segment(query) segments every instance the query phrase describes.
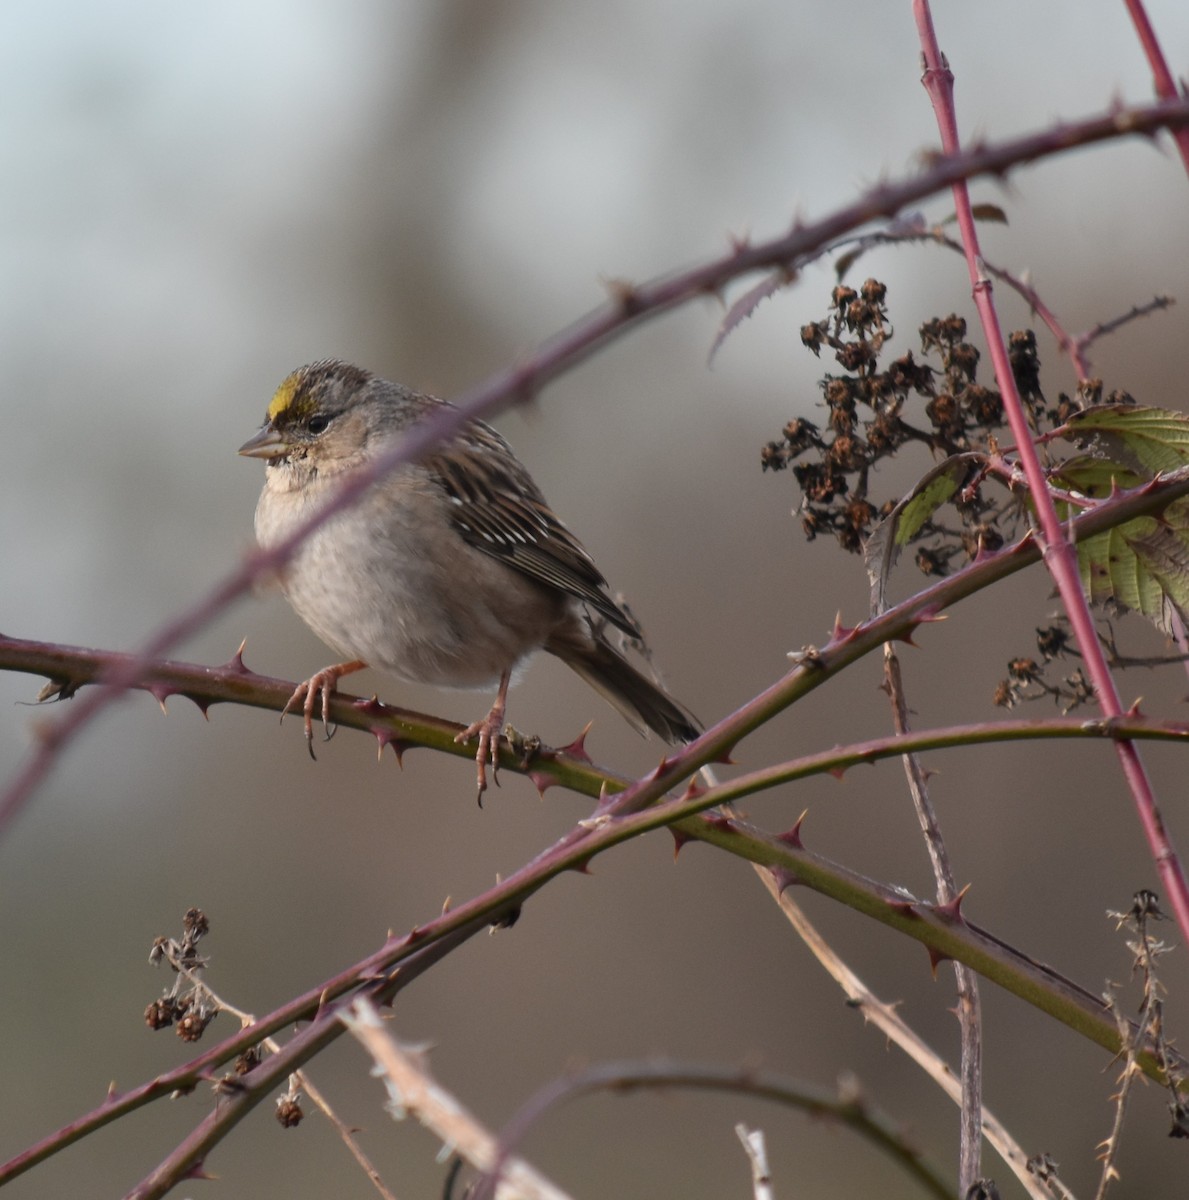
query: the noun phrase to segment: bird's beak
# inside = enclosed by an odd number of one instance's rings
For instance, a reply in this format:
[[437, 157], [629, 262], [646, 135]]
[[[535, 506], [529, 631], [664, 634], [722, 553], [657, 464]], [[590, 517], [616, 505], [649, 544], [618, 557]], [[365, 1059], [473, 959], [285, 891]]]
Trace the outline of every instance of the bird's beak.
[[239, 448], [238, 453], [243, 456], [267, 459], [284, 457], [290, 448], [283, 437], [270, 423], [266, 423], [262, 428]]

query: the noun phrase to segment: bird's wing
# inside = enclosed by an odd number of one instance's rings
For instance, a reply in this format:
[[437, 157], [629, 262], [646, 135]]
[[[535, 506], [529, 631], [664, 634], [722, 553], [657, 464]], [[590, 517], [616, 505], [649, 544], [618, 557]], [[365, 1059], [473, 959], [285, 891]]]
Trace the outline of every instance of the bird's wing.
[[640, 636], [639, 626], [610, 596], [607, 583], [582, 545], [552, 512], [538, 488], [499, 433], [481, 422], [472, 422], [444, 449], [427, 456], [422, 463], [444, 490], [451, 504], [455, 526], [470, 544], [542, 583], [582, 600], [621, 630], [634, 637]]

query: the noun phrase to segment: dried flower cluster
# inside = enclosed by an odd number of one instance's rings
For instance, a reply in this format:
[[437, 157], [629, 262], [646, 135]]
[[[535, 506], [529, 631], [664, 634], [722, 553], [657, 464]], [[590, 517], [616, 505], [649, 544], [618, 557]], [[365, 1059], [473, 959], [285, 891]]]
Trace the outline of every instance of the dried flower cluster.
[[184, 914], [182, 938], [178, 939], [164, 936], [155, 938], [149, 960], [155, 966], [167, 961], [176, 974], [172, 987], [147, 1006], [144, 1015], [146, 1023], [154, 1031], [173, 1025], [182, 1040], [192, 1042], [200, 1039], [205, 1029], [217, 1014], [218, 1007], [210, 1002], [205, 989], [197, 979], [207, 961], [197, 954], [197, 944], [209, 931], [209, 922], [203, 910], [191, 908]]
[[1008, 664], [1008, 676], [997, 685], [994, 694], [994, 705], [1010, 709], [1024, 701], [1050, 696], [1067, 713], [1094, 699], [1093, 689], [1080, 666], [1054, 684], [1047, 678], [1049, 663], [1066, 656], [1081, 657], [1075, 647], [1065, 617], [1056, 617], [1053, 624], [1036, 629], [1040, 661], [1027, 656], [1012, 658]]
[[[895, 499], [874, 500], [870, 494], [873, 467], [908, 443], [924, 444], [937, 458], [971, 454], [970, 477], [951, 502], [959, 524], [950, 530], [936, 520], [926, 521], [917, 535], [916, 564], [925, 575], [944, 575], [955, 555], [973, 559], [981, 550], [997, 549], [1012, 532], [1020, 511], [1010, 495], [994, 502], [984, 497], [981, 459], [996, 452], [994, 437], [1005, 421], [1000, 393], [977, 382], [980, 351], [966, 340], [966, 322], [956, 314], [927, 321], [920, 328], [920, 361], [911, 350], [883, 366], [880, 359], [892, 334], [884, 283], [869, 278], [858, 290], [841, 284], [833, 290], [828, 316], [801, 329], [802, 342], [819, 358], [824, 347], [832, 352], [844, 373], [825, 375], [820, 382], [827, 416], [823, 428], [800, 416], [787, 423], [779, 440], [769, 442], [760, 453], [764, 470], [790, 469], [803, 495], [799, 513], [807, 539], [831, 532], [846, 551], [859, 552], [878, 519], [890, 511]], [[1087, 380], [1074, 399], [1062, 394], [1050, 408], [1040, 387], [1040, 363], [1032, 331], [1012, 333], [1008, 350], [1015, 378], [1037, 434], [1052, 431], [1073, 411], [1101, 400], [1101, 381]]]

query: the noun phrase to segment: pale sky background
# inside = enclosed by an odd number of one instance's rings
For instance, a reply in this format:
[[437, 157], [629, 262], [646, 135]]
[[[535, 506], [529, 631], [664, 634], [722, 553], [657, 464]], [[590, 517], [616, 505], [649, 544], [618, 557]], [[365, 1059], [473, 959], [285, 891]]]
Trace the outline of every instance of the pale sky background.
[[[767, 237], [913, 170], [936, 140], [908, 4], [754, 0], [576, 4], [534, 2], [10, 3], [0, 10], [0, 402], [5, 452], [0, 481], [0, 629], [9, 635], [126, 649], [210, 586], [248, 546], [261, 468], [234, 455], [289, 369], [332, 354], [449, 397], [600, 303], [606, 279], [642, 279], [720, 254], [734, 234]], [[171, 1033], [148, 1034], [139, 1014], [168, 981], [145, 965], [150, 944], [195, 903], [211, 914], [212, 986], [261, 1014], [362, 956], [382, 940], [507, 875], [587, 813], [584, 801], [510, 777], [478, 812], [466, 763], [411, 753], [402, 772], [346, 730], [310, 764], [296, 725], [223, 706], [206, 723], [181, 699], [164, 719], [143, 695], [110, 712], [74, 749], [0, 848], [0, 1069], [5, 1088], [0, 1159], [99, 1103], [110, 1080], [129, 1088], [186, 1056]], [[534, 409], [498, 421], [555, 506], [640, 614], [672, 689], [708, 722], [729, 712], [783, 673], [786, 654], [865, 614], [867, 587], [859, 561], [800, 538], [790, 478], [759, 474], [759, 450], [793, 415], [817, 413], [819, 364], [799, 346], [798, 327], [823, 313], [834, 278], [826, 265], [759, 309], [707, 367], [721, 309], [708, 299], [651, 324], [550, 387]], [[497, 1128], [536, 1088], [578, 1062], [643, 1055], [767, 1065], [828, 1088], [847, 1071], [953, 1173], [957, 1114], [845, 1006], [743, 866], [696, 847], [676, 865], [659, 835], [600, 860], [591, 879], [559, 881], [529, 905], [515, 930], [476, 941], [400, 996], [392, 1028], [404, 1040], [433, 1042], [433, 1070]], [[939, 757], [935, 793], [973, 919], [1094, 989], [1127, 975], [1126, 950], [1104, 915], [1154, 878], [1108, 750], [1080, 747]], [[1189, 361], [1189, 182], [1174, 153], [1135, 141], [1075, 154], [974, 191], [1006, 208], [1011, 224], [985, 231], [988, 258], [1024, 272], [1075, 332], [1165, 291], [1181, 304], [1096, 348], [1094, 368], [1144, 402], [1182, 408]], [[780, 1196], [912, 1195], [896, 1169], [845, 1134], [766, 1106], [684, 1095], [583, 1100], [548, 1118], [525, 1149], [573, 1195], [696, 1199], [750, 1194], [735, 1121], [767, 1129]], [[1149, 74], [1119, 2], [936, 4], [965, 137], [1001, 138], [1152, 95]], [[1095, 1144], [1109, 1131], [1112, 1075], [1104, 1055], [987, 985], [988, 1102], [1032, 1152], [1051, 1151], [1078, 1194], [1093, 1193]], [[958, 609], [905, 658], [919, 724], [990, 719], [993, 686], [1053, 606], [1037, 573]], [[933, 888], [896, 766], [777, 792], [752, 808], [758, 822], [782, 829], [808, 806], [810, 848], [923, 895]], [[194, 1195], [367, 1197], [375, 1194], [318, 1116], [286, 1134], [263, 1108], [219, 1147]], [[10, 1186], [12, 1198], [123, 1195], [208, 1111], [199, 1093], [120, 1122]], [[809, 896], [809, 907], [868, 982], [948, 1054], [956, 1048], [951, 972], [932, 982], [921, 950]], [[429, 1134], [389, 1122], [358, 1050], [343, 1042], [313, 1069], [401, 1196], [439, 1195], [443, 1173]], [[557, 663], [539, 663], [512, 695], [511, 721], [561, 744], [594, 716], [593, 755], [623, 770], [646, 771], [657, 755]], [[873, 659], [741, 747], [740, 762], [753, 767], [889, 728]], [[216, 664], [246, 636], [249, 667], [299, 678], [330, 660], [280, 599], [243, 601], [176, 655]], [[964, 265], [919, 247], [871, 256], [860, 270], [886, 280], [900, 349], [927, 315], [971, 311]], [[1131, 1115], [1118, 1195], [1182, 1196], [1187, 1147], [1167, 1139], [1162, 1098], [1146, 1088]], [[39, 680], [0, 674], [0, 769], [11, 775], [28, 747]], [[367, 675], [357, 687], [462, 721], [481, 715], [489, 697], [413, 689]], [[1189, 854], [1182, 751], [1146, 750], [1181, 851]], [[1189, 6], [1153, 0], [1149, 9], [1177, 75], [1189, 74]], [[1184, 720], [1184, 682], [1144, 673], [1122, 683], [1150, 709]], [[1189, 968], [1180, 948], [1167, 966], [1173, 1032], [1187, 1044]], [[1042, 333], [1046, 385], [1054, 394], [1074, 381]], [[1003, 299], [1008, 329], [1029, 320], [1021, 303]], [[986, 1159], [1006, 1198], [1019, 1194], [998, 1161]]]

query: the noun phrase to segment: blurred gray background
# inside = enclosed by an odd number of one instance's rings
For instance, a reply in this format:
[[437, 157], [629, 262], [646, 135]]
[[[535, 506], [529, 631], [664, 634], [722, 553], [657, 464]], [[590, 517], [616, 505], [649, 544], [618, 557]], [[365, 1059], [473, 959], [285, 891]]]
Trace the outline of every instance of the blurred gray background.
[[[0, 347], [3, 351], [0, 628], [12, 635], [129, 649], [231, 567], [249, 544], [261, 467], [235, 457], [283, 375], [330, 354], [449, 397], [602, 301], [607, 278], [640, 279], [722, 253], [732, 235], [769, 236], [914, 168], [935, 140], [908, 4], [714, 3], [256, 3], [12, 3], [0, 9]], [[218, 706], [205, 723], [192, 705], [133, 696], [79, 741], [0, 848], [0, 1158], [100, 1102], [111, 1079], [128, 1088], [189, 1056], [171, 1032], [148, 1033], [140, 1013], [169, 980], [146, 965], [149, 944], [197, 904], [212, 917], [210, 982], [244, 1008], [262, 1013], [412, 925], [513, 870], [588, 813], [587, 802], [507, 775], [479, 812], [467, 763], [411, 752], [402, 771], [349, 731], [308, 761], [296, 721]], [[790, 477], [759, 474], [758, 450], [793, 415], [817, 415], [819, 364], [799, 346], [798, 327], [823, 313], [833, 276], [825, 265], [759, 310], [706, 366], [721, 309], [709, 299], [650, 324], [498, 421], [547, 494], [642, 617], [671, 688], [707, 721], [731, 711], [786, 670], [785, 655], [866, 614], [861, 563], [800, 535]], [[764, 1064], [827, 1087], [848, 1071], [952, 1173], [957, 1113], [845, 1006], [744, 866], [693, 846], [674, 867], [669, 837], [656, 834], [548, 887], [512, 931], [477, 940], [400, 995], [391, 1028], [404, 1040], [432, 1042], [436, 1075], [495, 1127], [540, 1085], [576, 1063], [639, 1055]], [[1104, 913], [1156, 881], [1109, 748], [1066, 744], [930, 756], [935, 795], [972, 918], [1095, 989], [1127, 976], [1128, 954]], [[1183, 304], [1095, 347], [1094, 369], [1149, 404], [1185, 405], [1189, 184], [1176, 157], [1137, 141], [1070, 155], [974, 192], [1007, 208], [1011, 225], [985, 230], [987, 257], [1030, 276], [1072, 331], [1166, 291]], [[702, 1198], [750, 1194], [735, 1121], [766, 1128], [780, 1196], [913, 1195], [895, 1168], [844, 1133], [759, 1104], [684, 1095], [585, 1100], [548, 1117], [524, 1149], [578, 1196]], [[1151, 95], [1148, 73], [1119, 3], [936, 4], [966, 137], [1002, 137]], [[1109, 1131], [1114, 1072], [1103, 1053], [986, 986], [987, 1100], [1031, 1152], [1050, 1151], [1080, 1194], [1093, 1191], [1095, 1145]], [[993, 686], [1054, 605], [1037, 570], [957, 609], [904, 656], [919, 725], [990, 717]], [[749, 806], [757, 821], [783, 829], [808, 807], [807, 844], [882, 880], [933, 891], [898, 765], [785, 789]], [[262, 1108], [216, 1151], [202, 1195], [368, 1197], [374, 1193], [319, 1117], [288, 1133]], [[122, 1195], [209, 1109], [199, 1093], [121, 1120], [10, 1187], [16, 1197]], [[942, 1051], [956, 1050], [951, 971], [932, 981], [922, 950], [808, 895], [802, 899], [862, 975]], [[428, 1133], [389, 1121], [360, 1050], [345, 1039], [312, 1069], [400, 1196], [439, 1195], [443, 1173]], [[624, 771], [646, 771], [658, 755], [557, 662], [539, 662], [512, 695], [511, 721], [561, 744], [593, 717], [592, 754]], [[747, 768], [889, 729], [875, 659], [852, 670], [738, 749]], [[176, 655], [217, 664], [245, 637], [250, 667], [300, 679], [329, 658], [276, 596], [230, 610]], [[901, 351], [925, 316], [971, 310], [964, 265], [954, 256], [919, 247], [871, 256], [858, 270], [886, 280]], [[1167, 1138], [1162, 1096], [1140, 1091], [1125, 1140], [1119, 1196], [1183, 1197], [1188, 1147]], [[0, 766], [11, 775], [28, 748], [37, 679], [0, 675]], [[1144, 749], [1182, 853], [1189, 853], [1183, 749]], [[463, 721], [481, 714], [489, 697], [411, 689], [364, 675], [357, 688]], [[1143, 672], [1121, 683], [1150, 710], [1185, 719], [1184, 679]], [[1178, 0], [1149, 5], [1176, 72], [1189, 70], [1189, 10]], [[1181, 948], [1166, 964], [1169, 1026], [1187, 1044], [1189, 971]], [[1040, 333], [1049, 391], [1072, 388], [1071, 372]], [[1008, 329], [1029, 314], [1000, 288]], [[1136, 627], [1125, 644], [1149, 653], [1161, 642]], [[1018, 1193], [1001, 1164], [987, 1158], [1007, 1197]], [[927, 463], [882, 481], [891, 495]]]

